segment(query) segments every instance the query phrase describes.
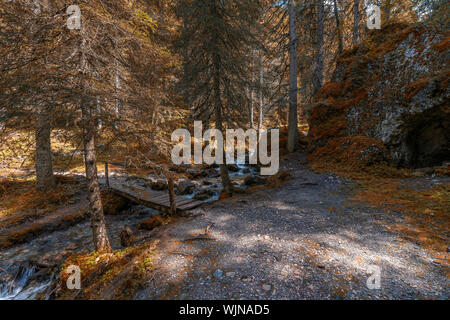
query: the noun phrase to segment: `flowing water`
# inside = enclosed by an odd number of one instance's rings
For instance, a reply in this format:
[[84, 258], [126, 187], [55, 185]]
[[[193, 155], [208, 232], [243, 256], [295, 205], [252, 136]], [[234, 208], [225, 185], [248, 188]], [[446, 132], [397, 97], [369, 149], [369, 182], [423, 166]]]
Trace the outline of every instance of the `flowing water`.
[[[41, 298], [46, 299], [50, 298], [54, 281], [57, 277], [61, 265], [67, 257], [75, 253], [87, 253], [93, 251], [92, 236], [89, 220], [66, 229], [39, 236], [26, 243], [17, 245], [0, 252], [0, 300], [23, 300]], [[118, 249], [122, 247], [120, 243], [120, 232], [126, 226], [136, 227], [138, 223], [159, 213], [157, 211], [137, 205], [128, 209], [118, 216], [106, 216], [107, 228], [113, 249]], [[205, 190], [210, 190], [208, 198], [202, 200], [209, 202], [217, 200], [221, 189], [220, 178], [217, 174], [194, 181], [196, 186], [193, 193], [184, 196], [192, 199], [199, 193]], [[243, 181], [246, 175], [254, 174], [255, 170], [245, 165], [237, 165], [238, 169], [236, 172], [230, 172], [230, 178], [237, 188], [246, 188]], [[205, 185], [203, 180], [208, 180], [208, 185]]]

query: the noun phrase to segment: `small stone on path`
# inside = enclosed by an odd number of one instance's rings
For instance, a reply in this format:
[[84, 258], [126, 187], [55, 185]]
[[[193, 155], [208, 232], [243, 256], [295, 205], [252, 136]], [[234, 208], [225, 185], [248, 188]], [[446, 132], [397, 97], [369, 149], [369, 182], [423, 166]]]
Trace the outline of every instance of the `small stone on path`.
[[219, 269], [217, 270], [213, 273], [213, 276], [216, 278], [221, 278], [223, 275], [223, 271]]

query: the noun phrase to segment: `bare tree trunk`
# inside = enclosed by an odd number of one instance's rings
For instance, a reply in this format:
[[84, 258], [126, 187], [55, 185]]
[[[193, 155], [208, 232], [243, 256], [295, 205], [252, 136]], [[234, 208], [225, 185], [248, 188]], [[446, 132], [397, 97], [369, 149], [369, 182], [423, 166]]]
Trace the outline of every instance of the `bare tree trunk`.
[[[223, 135], [223, 122], [222, 115], [223, 109], [221, 93], [220, 82], [221, 72], [220, 68], [221, 60], [220, 56], [216, 51], [213, 56], [213, 65], [214, 69], [213, 80], [213, 85], [215, 104], [214, 108], [216, 129], [220, 131]], [[229, 175], [227, 166], [224, 145], [221, 150], [216, 150], [216, 152], [223, 152], [223, 163], [219, 165], [223, 189], [228, 195], [232, 196], [232, 187]], [[218, 32], [217, 25], [215, 31], [213, 34], [213, 40], [212, 38], [213, 45], [217, 45], [218, 39]], [[214, 11], [217, 11], [216, 7], [214, 7]]]
[[116, 61], [115, 72], [114, 84], [115, 86], [115, 96], [116, 94], [115, 101], [115, 105], [114, 109], [115, 115], [115, 119], [113, 123], [114, 130], [118, 128], [117, 123], [119, 118], [120, 112], [120, 101], [118, 97], [120, 89], [121, 89], [120, 78], [120, 72], [117, 65], [117, 63]]
[[296, 21], [296, 6], [294, 0], [290, 0], [288, 5], [289, 7], [289, 24], [290, 44], [289, 49], [290, 63], [289, 67], [290, 71], [289, 105], [288, 128], [288, 142], [287, 147], [289, 152], [294, 152], [298, 146], [298, 81], [297, 58], [297, 44]]
[[259, 96], [260, 94], [259, 101], [259, 108], [258, 129], [258, 137], [260, 136], [262, 128], [263, 122], [264, 113], [263, 109], [264, 105], [264, 97], [263, 93], [264, 81], [264, 70], [262, 54], [260, 51], [259, 56]]
[[383, 4], [384, 23], [386, 23], [388, 20], [389, 22], [391, 10], [393, 6], [393, 1], [389, 0], [385, 0]]
[[[93, 241], [95, 250], [99, 252], [111, 252], [111, 247], [107, 233], [99, 183], [97, 173], [97, 163], [95, 141], [96, 128], [97, 128], [96, 118], [94, 109], [90, 101], [85, 98], [81, 98], [81, 106], [83, 129], [83, 138], [86, 178], [88, 195], [91, 218], [91, 226], [93, 234]], [[88, 74], [87, 60], [85, 54], [85, 39], [83, 39], [81, 49], [82, 53], [81, 58], [81, 70], [83, 74]], [[84, 82], [81, 87], [86, 90]], [[85, 81], [83, 78], [81, 81]]]
[[324, 9], [323, 0], [318, 0], [317, 3], [317, 43], [316, 62], [315, 60], [316, 67], [314, 72], [313, 83], [313, 96], [315, 96], [322, 85], [323, 79], [323, 75], [324, 59], [323, 55], [324, 33]]
[[102, 121], [102, 112], [101, 107], [100, 98], [97, 98], [96, 102], [97, 110], [97, 125], [99, 130], [101, 130], [103, 126]]
[[338, 6], [337, 4], [337, 0], [333, 0], [334, 2], [334, 12], [336, 23], [337, 32], [338, 40], [338, 53], [339, 55], [342, 54], [343, 50], [343, 40], [341, 24], [339, 16]]
[[[252, 67], [251, 74], [251, 84], [249, 89], [250, 91], [250, 101], [249, 120], [250, 128], [253, 128], [254, 126], [254, 94], [253, 81], [254, 77], [253, 73], [253, 69]], [[253, 66], [254, 56], [254, 49], [252, 48], [251, 54], [251, 58], [252, 64]]]
[[37, 181], [36, 186], [39, 191], [44, 192], [54, 189], [56, 186], [53, 173], [52, 160], [51, 143], [50, 139], [51, 133], [51, 129], [50, 118], [45, 106], [41, 106], [40, 109], [37, 120], [37, 124], [35, 133], [36, 145], [36, 157], [35, 161], [36, 177]]
[[83, 99], [81, 105], [83, 124], [83, 137], [86, 177], [89, 203], [91, 214], [91, 225], [93, 233], [94, 246], [96, 251], [101, 252], [110, 252], [111, 250], [109, 239], [108, 239], [106, 227], [98, 179], [96, 162], [97, 164], [95, 145], [95, 122], [92, 113], [92, 109], [88, 102]]
[[356, 45], [359, 41], [359, 31], [360, 17], [359, 4], [359, 0], [354, 0], [354, 9], [353, 7], [354, 15], [353, 36], [353, 44]]
[[[37, 191], [46, 192], [51, 190], [56, 187], [53, 171], [52, 163], [51, 140], [51, 127], [49, 109], [48, 111], [49, 106], [41, 104], [37, 106], [38, 110], [36, 122], [35, 135], [36, 148], [35, 153], [36, 184]], [[48, 10], [48, 4], [44, 1], [33, 0], [33, 10], [36, 15], [40, 15], [43, 10]], [[31, 28], [34, 33], [38, 27], [33, 24]]]
[[[229, 195], [233, 194], [232, 193], [232, 187], [231, 182], [229, 176], [227, 165], [228, 164], [224, 163], [223, 163], [219, 165], [221, 178], [223, 187], [223, 190]], [[222, 108], [216, 106], [215, 110], [216, 124], [216, 129], [217, 129], [221, 132], [223, 132], [222, 118]], [[224, 154], [223, 158], [225, 162], [226, 157], [225, 156], [225, 151], [223, 147], [222, 150], [216, 150], [216, 152], [221, 152]], [[217, 87], [216, 89], [216, 96], [217, 94]]]

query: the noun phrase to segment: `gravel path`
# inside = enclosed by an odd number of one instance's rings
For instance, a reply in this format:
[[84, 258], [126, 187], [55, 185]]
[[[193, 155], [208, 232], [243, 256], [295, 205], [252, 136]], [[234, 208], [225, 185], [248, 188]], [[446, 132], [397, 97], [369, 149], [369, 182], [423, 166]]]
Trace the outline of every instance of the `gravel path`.
[[[350, 181], [327, 174], [317, 174], [300, 164], [304, 155], [294, 154], [282, 164], [282, 169], [288, 170], [294, 178], [280, 189], [267, 189], [208, 205], [194, 212], [197, 216], [170, 226], [166, 229], [155, 258], [155, 274], [146, 289], [138, 293], [137, 299], [425, 299], [449, 299], [448, 267], [439, 264], [431, 254], [417, 244], [400, 239], [400, 234], [386, 230], [384, 225], [401, 222], [403, 217], [396, 212], [376, 211], [365, 206], [347, 202], [347, 198], [353, 185]], [[367, 285], [368, 278], [375, 274], [380, 270], [380, 289], [369, 289]], [[210, 226], [206, 239], [197, 238]]]

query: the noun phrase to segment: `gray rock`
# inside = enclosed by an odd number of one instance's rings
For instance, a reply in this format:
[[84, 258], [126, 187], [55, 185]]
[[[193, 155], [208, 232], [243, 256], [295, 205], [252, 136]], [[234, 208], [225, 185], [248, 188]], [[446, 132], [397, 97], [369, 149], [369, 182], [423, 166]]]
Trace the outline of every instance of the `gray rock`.
[[218, 278], [222, 278], [224, 273], [222, 270], [218, 269], [219, 270], [216, 270], [213, 274], [214, 277], [220, 279]]
[[270, 291], [271, 289], [271, 285], [267, 284], [264, 284], [262, 287], [264, 291]]
[[[448, 103], [450, 96], [450, 87], [444, 84], [448, 76], [445, 71], [448, 66], [448, 50], [438, 50], [435, 45], [441, 43], [446, 36], [442, 33], [435, 33], [419, 28], [410, 31], [410, 35], [397, 43], [391, 50], [363, 62], [360, 57], [369, 55], [363, 46], [358, 47], [349, 63], [339, 63], [331, 79], [335, 84], [351, 83], [350, 92], [344, 93], [355, 96], [359, 93], [367, 91], [367, 96], [361, 95], [346, 110], [345, 136], [365, 136], [379, 140], [384, 144], [386, 152], [374, 144], [361, 151], [360, 161], [378, 161], [391, 158], [394, 163], [411, 167], [429, 167], [442, 164], [450, 153], [450, 109]], [[320, 102], [312, 108], [318, 108], [320, 114], [328, 114], [325, 118], [329, 122], [334, 105]], [[320, 147], [333, 137], [321, 138], [312, 142], [312, 148]], [[310, 123], [311, 129], [320, 128], [323, 120], [318, 118]], [[374, 47], [384, 46], [383, 40], [374, 40], [379, 42]], [[343, 93], [338, 94], [338, 99], [346, 99]]]
[[203, 201], [208, 199], [214, 196], [215, 195], [215, 191], [210, 189], [206, 189], [199, 191], [194, 197], [194, 199]]
[[248, 175], [250, 176], [246, 176], [244, 180], [244, 184], [248, 186], [265, 184], [266, 183], [266, 179], [256, 175]]
[[163, 191], [168, 189], [168, 187], [167, 182], [163, 179], [157, 179], [157, 180], [152, 182], [151, 185], [151, 189], [158, 191]]
[[193, 193], [193, 192], [195, 189], [195, 185], [189, 180], [188, 180], [182, 179], [184, 180], [180, 180], [177, 184], [176, 193], [179, 195], [185, 195]]
[[230, 172], [236, 172], [240, 171], [239, 167], [235, 164], [228, 164], [227, 167]]

